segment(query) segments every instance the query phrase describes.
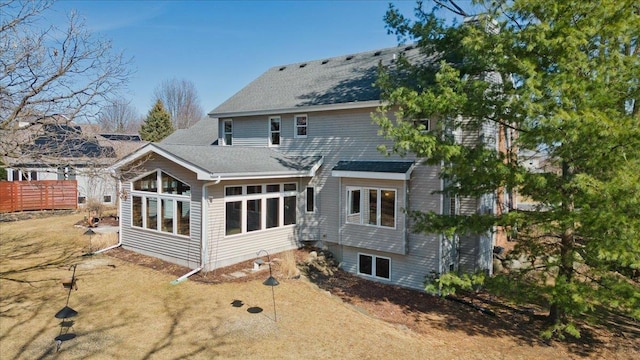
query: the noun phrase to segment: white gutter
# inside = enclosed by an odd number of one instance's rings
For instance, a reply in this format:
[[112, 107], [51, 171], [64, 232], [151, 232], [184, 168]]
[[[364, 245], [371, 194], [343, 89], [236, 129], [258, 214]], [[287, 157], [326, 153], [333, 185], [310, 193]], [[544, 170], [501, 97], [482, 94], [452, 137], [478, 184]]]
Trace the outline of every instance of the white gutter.
[[172, 285], [176, 285], [184, 281], [189, 277], [194, 274], [202, 270], [205, 266], [207, 262], [207, 256], [208, 252], [207, 245], [207, 225], [207, 215], [208, 211], [207, 204], [206, 187], [219, 184], [222, 180], [220, 176], [218, 176], [218, 179], [212, 182], [205, 183], [202, 185], [201, 200], [201, 263], [199, 267], [193, 270], [170, 282]]
[[[112, 246], [90, 253], [92, 255], [98, 254], [107, 251], [121, 246], [122, 244], [122, 216], [121, 218], [122, 210], [122, 199], [118, 199], [118, 220], [119, 224], [118, 237], [118, 243]], [[122, 192], [122, 182], [119, 178], [118, 183], [118, 197]]]

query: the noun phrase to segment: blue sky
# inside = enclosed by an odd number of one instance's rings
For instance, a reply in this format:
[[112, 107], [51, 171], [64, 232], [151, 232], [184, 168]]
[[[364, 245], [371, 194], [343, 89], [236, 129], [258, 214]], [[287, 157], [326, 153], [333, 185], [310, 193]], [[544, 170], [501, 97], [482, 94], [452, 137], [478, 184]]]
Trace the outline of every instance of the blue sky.
[[[53, 10], [61, 17], [52, 21], [64, 21], [64, 15], [74, 9], [84, 18], [89, 29], [98, 35], [110, 39], [115, 50], [124, 52], [125, 56], [132, 58], [133, 75], [124, 97], [130, 99], [140, 114], [145, 115], [153, 104], [153, 90], [164, 80], [174, 78], [190, 80], [195, 84], [204, 112], [210, 111], [268, 69], [274, 66], [394, 46], [398, 43], [394, 35], [387, 35], [383, 20], [389, 1], [113, 1], [63, 1], [54, 4]], [[415, 1], [392, 1], [406, 15], [412, 15]]]

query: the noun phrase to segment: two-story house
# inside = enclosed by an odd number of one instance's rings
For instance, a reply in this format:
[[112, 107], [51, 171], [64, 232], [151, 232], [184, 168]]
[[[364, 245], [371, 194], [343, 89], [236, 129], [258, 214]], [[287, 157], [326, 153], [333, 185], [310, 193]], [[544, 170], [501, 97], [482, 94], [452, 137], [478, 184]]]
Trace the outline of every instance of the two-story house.
[[[209, 113], [210, 118], [162, 142], [147, 145], [118, 162], [115, 168], [122, 173], [121, 242], [124, 248], [204, 271], [208, 271], [253, 258], [261, 248], [273, 253], [299, 247], [303, 242], [312, 242], [333, 251], [344, 270], [373, 279], [421, 290], [426, 276], [461, 268], [469, 270], [490, 270], [492, 243], [490, 236], [470, 236], [454, 241], [439, 234], [414, 233], [405, 210], [431, 210], [447, 214], [460, 211], [461, 205], [434, 192], [443, 188], [438, 166], [425, 166], [415, 159], [379, 153], [377, 146], [384, 142], [370, 116], [381, 103], [379, 90], [374, 87], [378, 63], [392, 67], [401, 51], [409, 58], [422, 56], [416, 48], [403, 46], [331, 58], [273, 67]], [[426, 130], [435, 124], [425, 121]], [[478, 200], [471, 208], [482, 206]]]

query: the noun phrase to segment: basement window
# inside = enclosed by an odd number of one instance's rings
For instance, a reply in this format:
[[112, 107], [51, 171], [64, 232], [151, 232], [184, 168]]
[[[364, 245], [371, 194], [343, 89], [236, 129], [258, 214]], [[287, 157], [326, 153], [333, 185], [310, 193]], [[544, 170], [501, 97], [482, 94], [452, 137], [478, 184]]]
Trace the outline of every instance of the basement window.
[[383, 257], [374, 255], [358, 253], [358, 267], [357, 274], [385, 280], [390, 280], [390, 267], [391, 259], [387, 257]]

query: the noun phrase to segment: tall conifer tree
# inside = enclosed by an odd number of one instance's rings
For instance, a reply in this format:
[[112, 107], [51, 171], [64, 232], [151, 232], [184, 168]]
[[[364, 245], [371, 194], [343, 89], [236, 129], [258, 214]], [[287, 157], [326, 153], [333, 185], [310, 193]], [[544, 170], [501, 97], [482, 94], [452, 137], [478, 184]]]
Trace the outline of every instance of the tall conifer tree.
[[161, 100], [157, 100], [153, 108], [149, 112], [140, 129], [139, 133], [142, 139], [147, 141], [156, 142], [160, 141], [172, 133], [174, 130], [171, 120], [171, 116], [165, 109]]
[[[510, 209], [502, 203], [497, 204], [503, 211], [497, 213], [450, 216], [433, 213], [412, 213], [416, 231], [436, 233], [479, 233], [507, 228], [518, 242], [511, 256], [529, 259], [532, 265], [490, 278], [485, 284], [506, 296], [520, 295], [515, 301], [540, 304], [548, 309], [550, 325], [544, 336], [580, 335], [574, 319], [603, 310], [624, 312], [640, 320], [640, 45], [640, 4], [633, 0], [584, 1], [580, 0], [528, 0], [476, 1], [487, 13], [448, 25], [440, 14], [445, 9], [466, 15], [454, 2], [441, 0], [429, 11], [423, 11], [420, 1], [413, 21], [391, 6], [386, 15], [387, 29], [403, 41], [414, 41], [435, 61], [412, 65], [400, 58], [392, 67], [382, 68], [379, 84], [388, 103], [375, 117], [384, 135], [394, 141], [393, 152], [414, 153], [430, 164], [443, 167], [444, 193], [450, 196], [475, 197], [501, 189], [514, 190], [539, 205], [532, 211]], [[454, 141], [455, 130], [471, 131], [488, 123], [517, 134], [507, 152]], [[526, 153], [538, 153], [547, 159], [547, 169], [529, 169], [517, 156]], [[440, 125], [430, 133], [415, 127], [412, 119], [435, 118]], [[441, 274], [439, 286], [465, 283], [463, 275]]]

